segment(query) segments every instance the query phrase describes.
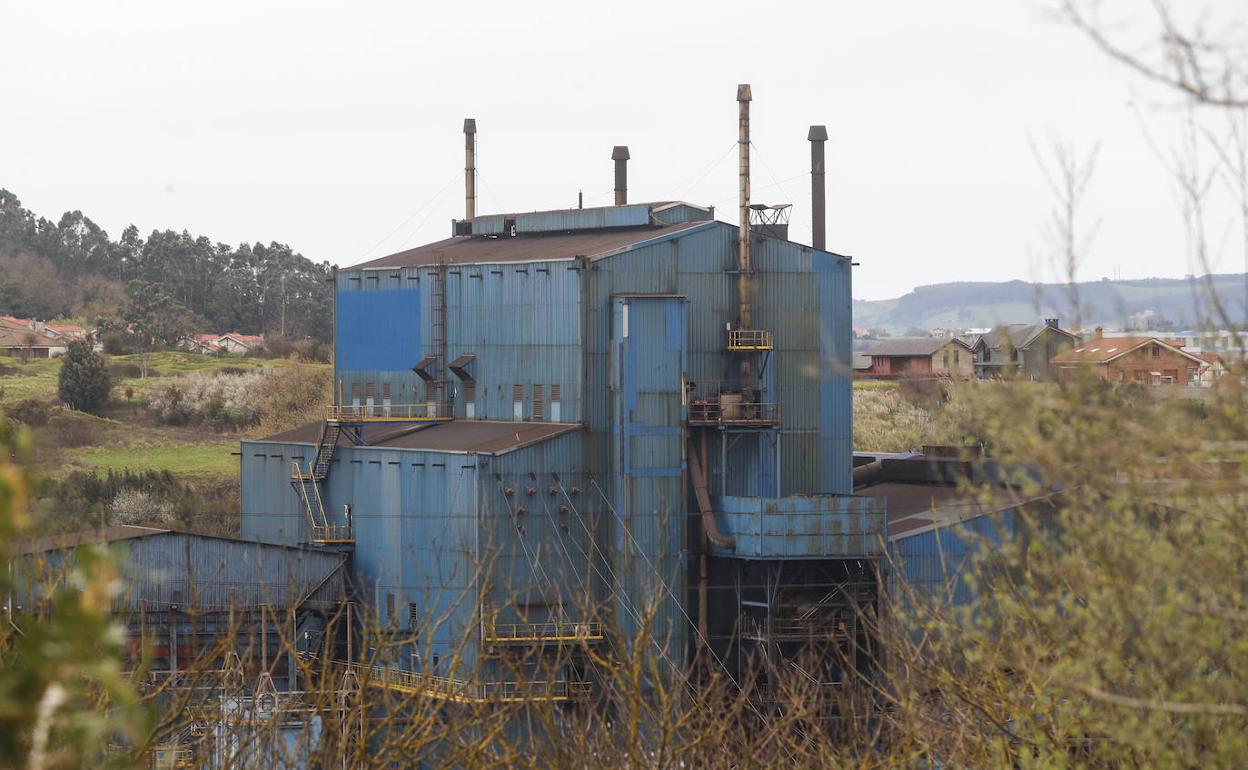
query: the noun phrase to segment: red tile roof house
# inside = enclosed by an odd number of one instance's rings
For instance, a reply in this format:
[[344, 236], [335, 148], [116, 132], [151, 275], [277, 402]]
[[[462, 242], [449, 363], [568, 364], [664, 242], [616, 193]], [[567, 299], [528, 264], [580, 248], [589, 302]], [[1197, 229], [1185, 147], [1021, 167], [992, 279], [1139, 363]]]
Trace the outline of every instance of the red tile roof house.
[[892, 338], [881, 340], [864, 353], [872, 359], [869, 368], [854, 371], [855, 376], [870, 378], [939, 377], [970, 377], [973, 372], [973, 357], [970, 347], [964, 342], [955, 338]]
[[1113, 383], [1136, 382], [1151, 385], [1200, 385], [1200, 374], [1210, 365], [1198, 356], [1183, 350], [1181, 346], [1159, 339], [1147, 338], [1106, 338], [1096, 339], [1055, 356], [1052, 361], [1061, 379], [1069, 380], [1081, 369], [1089, 368], [1099, 377]]
[[248, 335], [232, 332], [220, 336], [218, 343], [219, 348], [225, 352], [245, 354], [262, 345], [264, 341], [263, 335]]

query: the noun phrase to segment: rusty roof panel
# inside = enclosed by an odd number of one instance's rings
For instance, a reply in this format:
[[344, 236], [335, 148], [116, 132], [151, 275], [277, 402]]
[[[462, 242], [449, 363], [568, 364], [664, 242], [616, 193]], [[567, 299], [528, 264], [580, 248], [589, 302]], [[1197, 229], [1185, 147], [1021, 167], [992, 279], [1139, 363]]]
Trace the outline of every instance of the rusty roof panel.
[[[434, 451], [498, 454], [540, 442], [552, 437], [578, 429], [580, 425], [567, 423], [459, 420], [450, 422], [395, 429], [394, 425], [365, 425], [362, 431], [366, 446]], [[259, 439], [264, 442], [314, 444], [319, 441], [322, 423], [312, 422], [294, 429]], [[339, 436], [339, 446], [353, 446], [347, 436]]]
[[579, 256], [596, 256], [707, 224], [707, 221], [658, 227], [636, 227], [595, 231], [522, 234], [512, 237], [458, 236], [393, 254], [350, 267], [343, 270], [360, 270], [442, 264], [469, 264], [573, 259]]

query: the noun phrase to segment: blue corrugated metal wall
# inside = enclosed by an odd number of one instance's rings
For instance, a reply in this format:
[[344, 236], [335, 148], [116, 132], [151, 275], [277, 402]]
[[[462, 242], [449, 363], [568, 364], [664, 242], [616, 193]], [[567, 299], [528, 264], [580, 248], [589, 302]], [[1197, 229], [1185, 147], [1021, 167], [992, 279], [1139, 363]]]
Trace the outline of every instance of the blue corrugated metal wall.
[[613, 423], [613, 506], [618, 515], [612, 543], [619, 580], [615, 624], [627, 639], [638, 635], [645, 608], [656, 602], [657, 610], [650, 633], [657, 639], [665, 640], [674, 660], [682, 663], [687, 630], [683, 617], [685, 543], [685, 500], [683, 374], [687, 371], [686, 340], [686, 303], [683, 298], [618, 296], [613, 299], [612, 381]]
[[1018, 513], [1011, 509], [991, 515], [977, 516], [952, 525], [899, 536], [888, 545], [892, 566], [890, 578], [894, 585], [890, 593], [900, 602], [909, 594], [896, 583], [905, 582], [916, 596], [925, 600], [943, 602], [951, 606], [967, 606], [975, 597], [964, 578], [980, 548], [998, 545], [1005, 539], [1014, 537], [1019, 531]]

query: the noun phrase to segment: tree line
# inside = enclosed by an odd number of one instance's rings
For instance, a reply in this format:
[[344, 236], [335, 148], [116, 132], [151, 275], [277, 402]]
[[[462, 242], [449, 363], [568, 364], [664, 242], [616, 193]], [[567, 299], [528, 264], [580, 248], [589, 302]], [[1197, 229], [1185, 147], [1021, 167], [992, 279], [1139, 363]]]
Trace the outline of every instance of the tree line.
[[[80, 211], [65, 212], [56, 223], [25, 209], [15, 194], [0, 188], [0, 314], [41, 318], [74, 317], [106, 329], [124, 327], [138, 311], [160, 306], [180, 320], [174, 324], [218, 332], [233, 331], [297, 339], [308, 337], [328, 341], [332, 331], [332, 266], [327, 262], [314, 263], [280, 242], [229, 245], [186, 231], [154, 230], [144, 239], [135, 225], [128, 226], [116, 240]], [[140, 300], [147, 308], [131, 307]]]

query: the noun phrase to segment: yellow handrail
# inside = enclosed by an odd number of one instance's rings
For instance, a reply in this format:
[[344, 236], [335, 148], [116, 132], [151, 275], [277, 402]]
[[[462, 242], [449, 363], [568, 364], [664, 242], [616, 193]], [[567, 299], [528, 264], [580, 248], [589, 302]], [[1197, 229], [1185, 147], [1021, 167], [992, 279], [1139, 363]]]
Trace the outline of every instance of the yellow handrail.
[[728, 350], [770, 350], [774, 348], [774, 340], [772, 331], [748, 329], [733, 329], [728, 331]]
[[485, 641], [526, 641], [596, 641], [604, 638], [601, 624], [593, 621], [556, 621], [532, 623], [499, 623], [488, 621], [484, 633]]
[[451, 416], [448, 404], [433, 402], [411, 404], [384, 404], [380, 405], [334, 404], [326, 406], [326, 419], [331, 422], [412, 422], [448, 420]]
[[355, 663], [345, 663], [366, 684], [379, 687], [462, 703], [551, 701], [564, 701], [590, 694], [589, 682], [570, 680], [487, 681], [474, 682], [385, 667]]

